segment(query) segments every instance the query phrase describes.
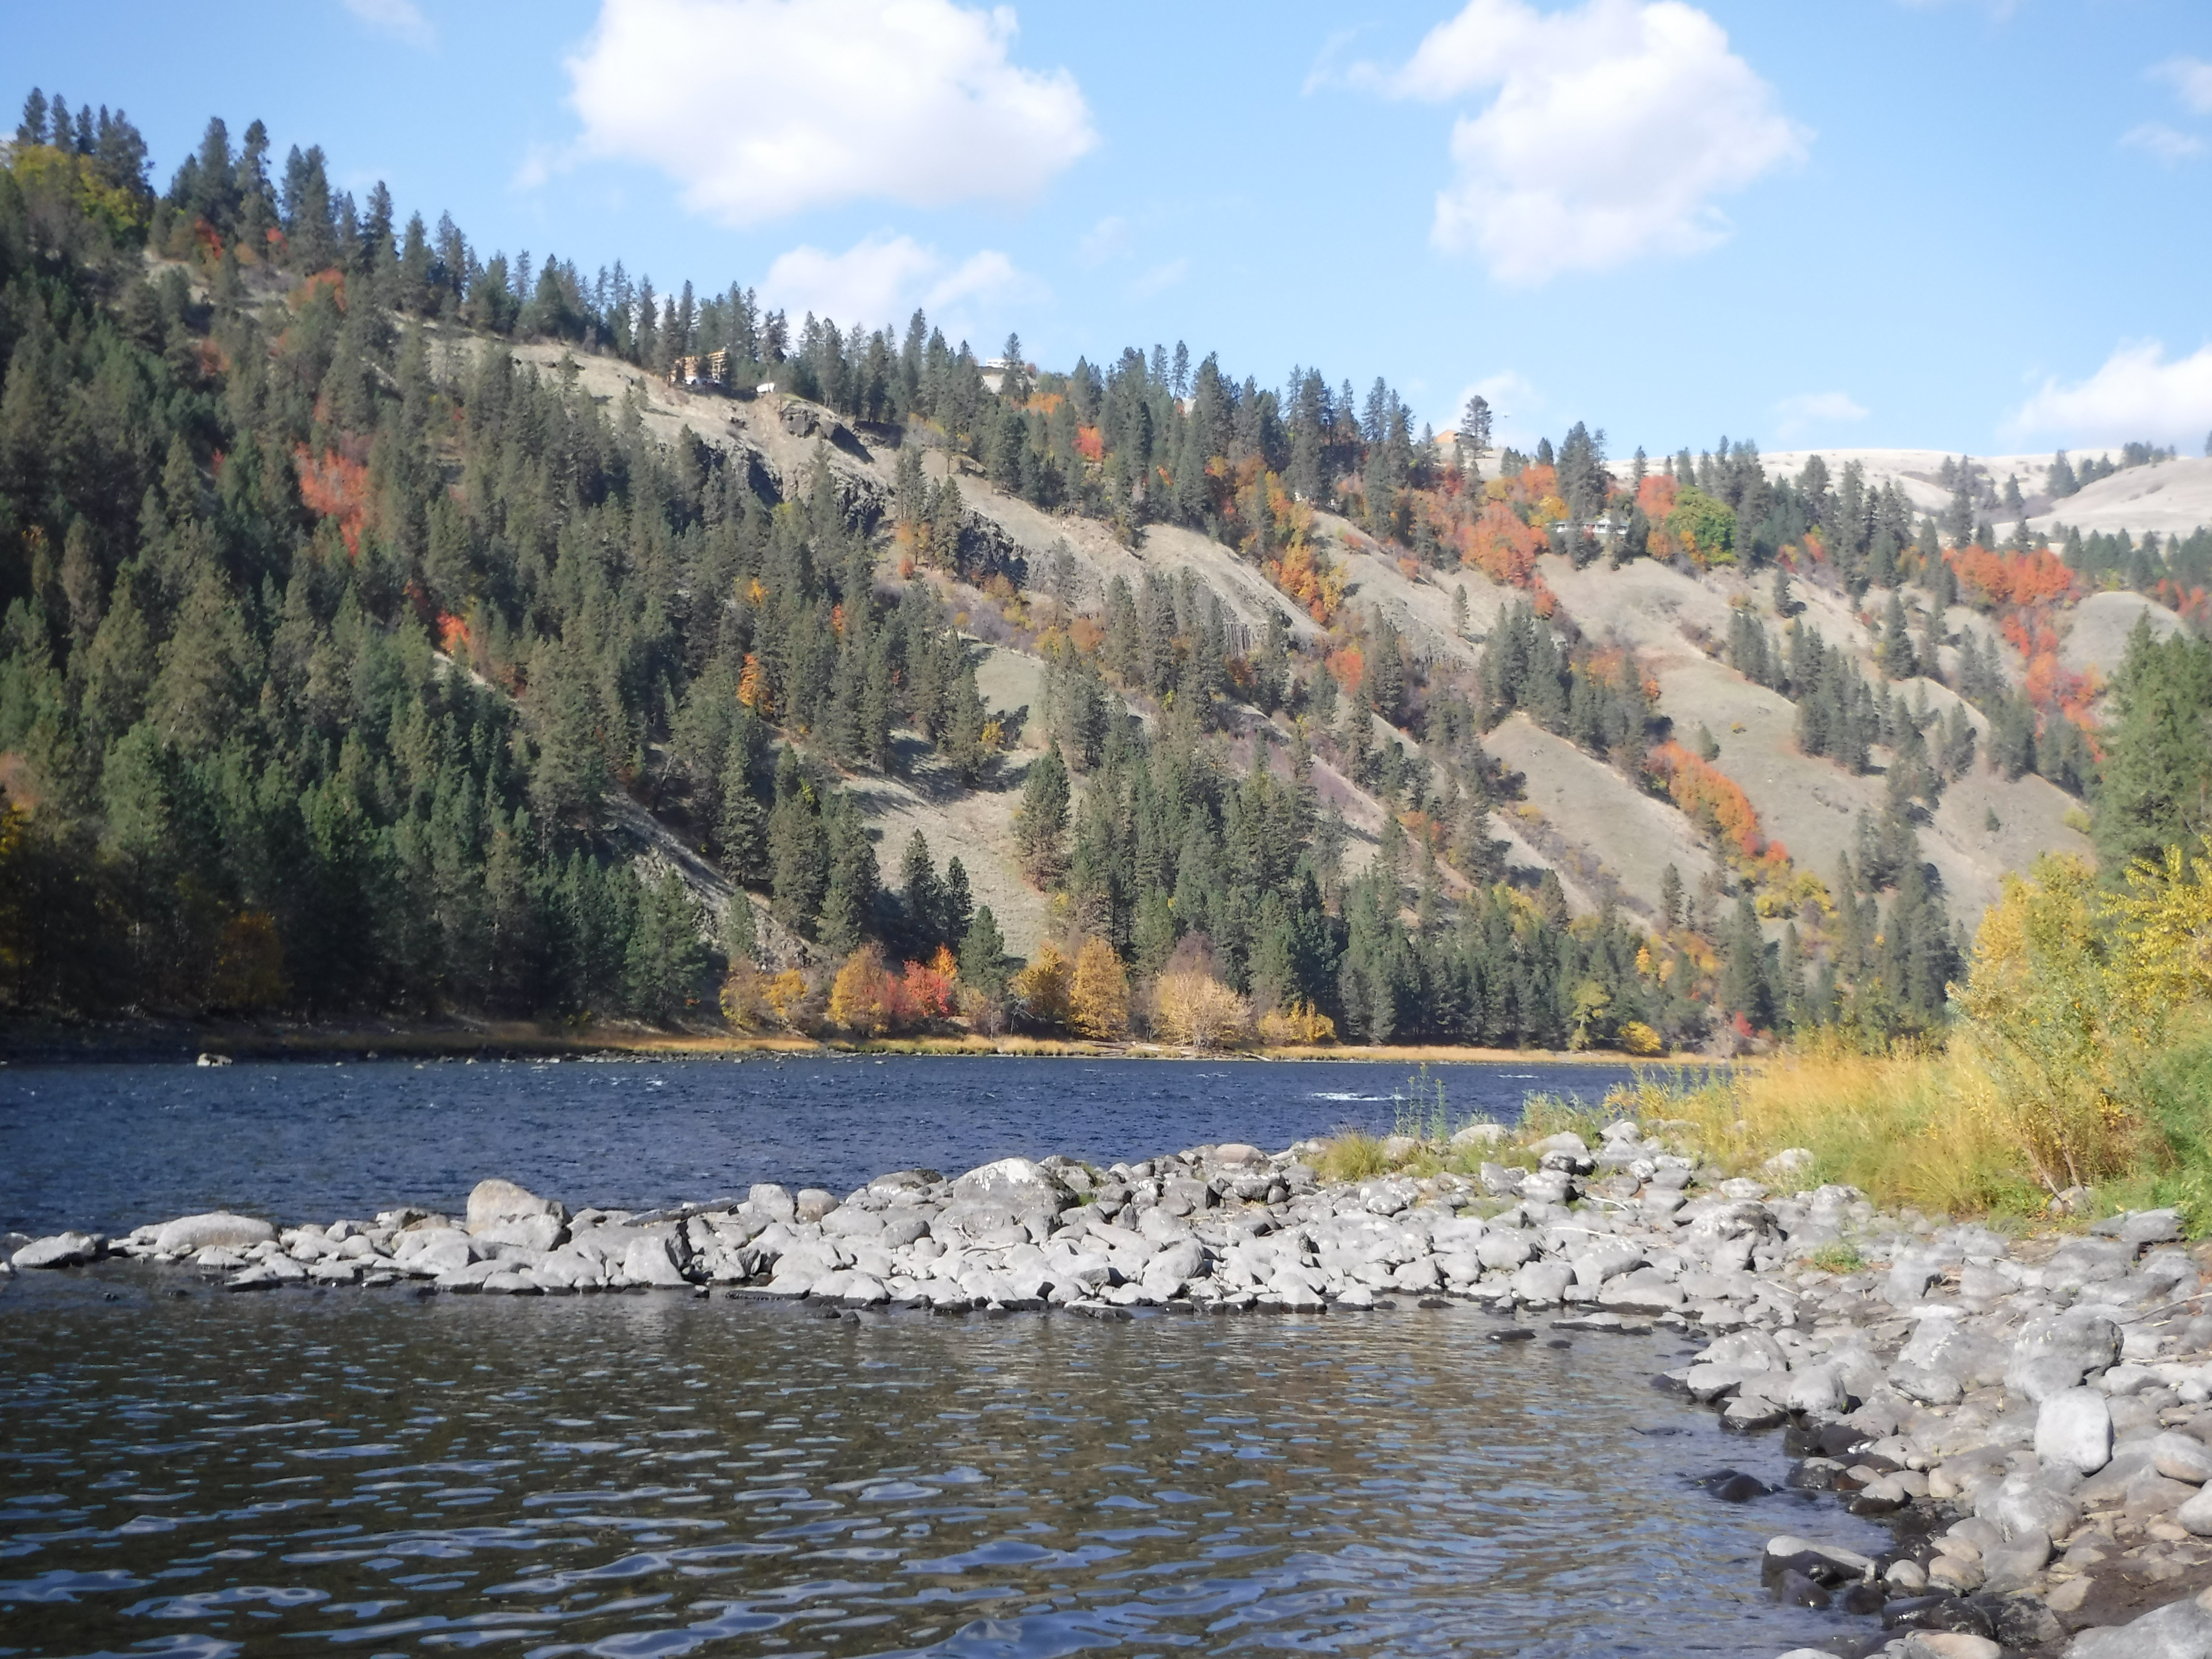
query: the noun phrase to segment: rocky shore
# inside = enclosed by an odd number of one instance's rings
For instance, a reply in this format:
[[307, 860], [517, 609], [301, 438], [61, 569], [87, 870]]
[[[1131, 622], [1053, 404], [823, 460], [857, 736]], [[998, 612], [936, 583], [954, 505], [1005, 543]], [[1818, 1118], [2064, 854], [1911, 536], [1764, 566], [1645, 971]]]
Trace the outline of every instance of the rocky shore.
[[[836, 1318], [897, 1308], [945, 1315], [1056, 1311], [1118, 1321], [1145, 1312], [1341, 1314], [1464, 1300], [1498, 1316], [1490, 1340], [1670, 1328], [1704, 1342], [1691, 1363], [1654, 1381], [1715, 1410], [1733, 1430], [1784, 1431], [1797, 1462], [1791, 1484], [1892, 1523], [1894, 1547], [1872, 1558], [1792, 1530], [1769, 1542], [1763, 1570], [1776, 1595], [1838, 1613], [1834, 1640], [1787, 1658], [1995, 1659], [2005, 1653], [2212, 1659], [2212, 1316], [2203, 1310], [2208, 1258], [2185, 1247], [2172, 1212], [2135, 1212], [2073, 1236], [2011, 1239], [1988, 1228], [1881, 1215], [1852, 1188], [1790, 1190], [1810, 1157], [1784, 1152], [1756, 1180], [1714, 1177], [1671, 1126], [1613, 1122], [1595, 1147], [1570, 1133], [1518, 1144], [1500, 1125], [1474, 1125], [1446, 1149], [1385, 1144], [1393, 1162], [1449, 1152], [1479, 1171], [1324, 1182], [1316, 1141], [1276, 1153], [1228, 1144], [1101, 1170], [1062, 1158], [1003, 1159], [951, 1179], [922, 1169], [884, 1175], [846, 1196], [757, 1184], [743, 1198], [647, 1214], [567, 1207], [501, 1179], [480, 1182], [460, 1217], [400, 1207], [370, 1218], [288, 1227], [224, 1212], [169, 1219], [114, 1241], [81, 1232], [6, 1241], [5, 1273], [79, 1267], [113, 1255], [192, 1271], [233, 1291], [342, 1285], [516, 1295], [659, 1289], [777, 1301]], [[1760, 1481], [1724, 1471], [1709, 1484], [1723, 1500], [1771, 1496]]]

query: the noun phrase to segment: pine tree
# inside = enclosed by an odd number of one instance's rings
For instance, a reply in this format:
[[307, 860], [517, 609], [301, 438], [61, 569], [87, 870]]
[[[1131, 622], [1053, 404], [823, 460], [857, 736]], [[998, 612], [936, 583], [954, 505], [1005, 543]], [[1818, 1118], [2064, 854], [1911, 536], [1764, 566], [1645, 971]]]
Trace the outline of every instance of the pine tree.
[[921, 957], [938, 945], [958, 939], [958, 933], [947, 927], [945, 894], [936, 872], [926, 836], [918, 828], [910, 837], [902, 860], [900, 896], [908, 929]]
[[938, 938], [941, 944], [957, 946], [965, 936], [975, 915], [969, 879], [962, 860], [956, 855], [948, 863], [943, 882]]
[[1049, 888], [1066, 868], [1066, 840], [1069, 807], [1069, 787], [1066, 770], [1055, 743], [1029, 767], [1015, 823], [1017, 853], [1025, 874], [1037, 886]]
[[958, 951], [959, 977], [963, 984], [992, 1001], [1002, 1000], [1006, 994], [1009, 970], [1003, 938], [989, 906], [978, 906], [973, 921], [960, 940]]

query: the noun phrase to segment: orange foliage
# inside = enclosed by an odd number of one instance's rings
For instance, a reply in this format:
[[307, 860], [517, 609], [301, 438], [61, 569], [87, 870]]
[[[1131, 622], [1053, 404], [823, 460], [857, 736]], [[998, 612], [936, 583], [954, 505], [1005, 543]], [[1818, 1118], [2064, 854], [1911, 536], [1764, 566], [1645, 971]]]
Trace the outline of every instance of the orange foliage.
[[1650, 763], [1680, 809], [1694, 818], [1710, 817], [1729, 843], [1744, 856], [1757, 857], [1768, 849], [1755, 812], [1741, 788], [1711, 763], [1670, 739], [1653, 750]]
[[459, 659], [468, 655], [471, 647], [471, 633], [465, 620], [449, 612], [441, 612], [437, 618], [436, 630], [439, 649], [448, 656]]
[[1679, 489], [1678, 480], [1665, 473], [1647, 474], [1638, 489], [1635, 502], [1655, 524], [1663, 520], [1672, 512]]
[[1532, 578], [1529, 585], [1532, 594], [1532, 608], [1535, 615], [1547, 620], [1554, 615], [1558, 603], [1556, 596], [1540, 574]]
[[2208, 590], [2201, 586], [2186, 590], [2171, 578], [2160, 578], [2154, 591], [2154, 596], [2160, 604], [2174, 611], [2186, 621], [2192, 622], [2201, 628], [2212, 620], [2212, 597], [2208, 597]]
[[1970, 603], [1978, 599], [1984, 605], [2009, 604], [2028, 605], [2069, 597], [2075, 589], [2072, 574], [2055, 554], [2045, 548], [2031, 553], [2001, 553], [1976, 546], [1952, 550], [1947, 556]]
[[1086, 657], [1096, 657], [1103, 647], [1105, 634], [1103, 626], [1089, 616], [1078, 615], [1068, 623], [1067, 635], [1071, 646], [1080, 654]]
[[1530, 585], [1537, 556], [1547, 544], [1543, 533], [1522, 521], [1504, 503], [1492, 501], [1462, 534], [1462, 562], [1478, 568], [1494, 581], [1525, 588]]
[[916, 1019], [945, 1018], [954, 1013], [957, 1005], [957, 969], [948, 951], [940, 945], [935, 959], [929, 964], [915, 962], [906, 963], [899, 998], [902, 1012], [910, 1006]]
[[1539, 502], [1557, 494], [1557, 475], [1555, 467], [1537, 463], [1528, 464], [1512, 482], [1516, 498], [1527, 502]]
[[770, 716], [772, 702], [756, 653], [747, 653], [744, 657], [737, 693], [739, 701], [765, 718]]
[[337, 520], [349, 556], [358, 557], [360, 537], [367, 520], [368, 487], [367, 467], [337, 451], [327, 451], [319, 459], [312, 459], [305, 444], [295, 445], [294, 455], [302, 502], [313, 511]]
[[1345, 580], [1342, 572], [1332, 565], [1324, 555], [1301, 543], [1285, 548], [1279, 557], [1265, 562], [1261, 568], [1269, 580], [1284, 592], [1298, 600], [1318, 623], [1328, 624], [1344, 599]]
[[335, 266], [304, 278], [289, 297], [289, 302], [295, 310], [303, 308], [319, 288], [326, 288], [331, 292], [339, 309], [346, 309], [347, 285], [345, 274]]
[[1103, 436], [1099, 428], [1092, 426], [1079, 426], [1074, 444], [1077, 453], [1087, 461], [1095, 463], [1103, 461]]
[[1358, 645], [1347, 645], [1328, 654], [1326, 663], [1327, 667], [1347, 692], [1357, 693], [1364, 678], [1364, 655]]

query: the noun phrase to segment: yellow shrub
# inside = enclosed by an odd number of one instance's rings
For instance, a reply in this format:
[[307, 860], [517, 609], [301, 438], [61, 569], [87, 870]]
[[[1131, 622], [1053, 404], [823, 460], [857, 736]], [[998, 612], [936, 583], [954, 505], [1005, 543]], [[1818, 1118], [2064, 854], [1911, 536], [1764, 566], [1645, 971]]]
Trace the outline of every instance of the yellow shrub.
[[1226, 1048], [1243, 1042], [1250, 1029], [1249, 1008], [1243, 999], [1206, 973], [1190, 970], [1164, 975], [1154, 991], [1153, 1024], [1156, 1033], [1170, 1042], [1205, 1049]]

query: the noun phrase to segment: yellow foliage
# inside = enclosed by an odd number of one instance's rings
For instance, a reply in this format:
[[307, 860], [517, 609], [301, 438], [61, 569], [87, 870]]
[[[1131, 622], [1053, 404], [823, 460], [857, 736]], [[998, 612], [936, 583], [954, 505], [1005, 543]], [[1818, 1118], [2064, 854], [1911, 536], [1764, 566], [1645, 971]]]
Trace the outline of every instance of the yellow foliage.
[[795, 1024], [809, 990], [804, 975], [798, 969], [788, 969], [768, 978], [762, 985], [762, 994], [767, 1009], [777, 1023], [788, 1026]]
[[2046, 854], [2037, 860], [2030, 878], [2008, 877], [2000, 902], [1986, 914], [1977, 939], [1969, 983], [1958, 999], [1969, 1021], [1965, 1037], [1988, 1078], [1985, 1106], [2018, 1142], [2039, 1182], [2051, 1191], [2101, 1180], [2128, 1168], [2140, 1153], [2141, 1120], [2131, 1109], [2142, 1066], [2159, 1036], [2163, 1010], [2130, 992], [2129, 967], [2113, 951], [2114, 940], [2090, 866], [2081, 858]]
[[880, 948], [872, 943], [854, 950], [839, 969], [833, 982], [828, 1008], [830, 1020], [863, 1039], [876, 1036], [884, 1029], [888, 1018], [884, 994], [885, 972]]
[[1658, 1032], [1645, 1022], [1632, 1020], [1624, 1024], [1619, 1033], [1621, 1046], [1626, 1052], [1640, 1056], [1656, 1056], [1662, 1052], [1663, 1043]]
[[1336, 1033], [1333, 1019], [1308, 1003], [1296, 1000], [1261, 1016], [1256, 1026], [1260, 1041], [1271, 1046], [1316, 1046], [1335, 1042]]
[[1070, 984], [1070, 965], [1065, 954], [1056, 944], [1048, 939], [1041, 944], [1036, 954], [1012, 980], [1010, 988], [1032, 1020], [1048, 1025], [1062, 1025], [1067, 1019]]
[[764, 974], [749, 960], [734, 962], [718, 998], [725, 1020], [736, 1030], [752, 1032], [775, 1026], [793, 1025], [808, 991], [804, 975], [793, 969], [772, 975]]
[[1087, 937], [1079, 949], [1075, 961], [1069, 1004], [1069, 1022], [1083, 1035], [1099, 1041], [1118, 1040], [1127, 1033], [1129, 1016], [1129, 997], [1127, 976], [1120, 958], [1110, 945], [1101, 939]]
[[1152, 1021], [1155, 1033], [1172, 1043], [1203, 1049], [1227, 1048], [1242, 1043], [1250, 1030], [1250, 1011], [1243, 998], [1208, 974], [1193, 969], [1164, 975], [1154, 989]]
[[2128, 891], [2110, 900], [2112, 910], [2128, 947], [2124, 959], [2129, 997], [2158, 1009], [2173, 1009], [2190, 1003], [2212, 1001], [2212, 834], [2206, 834], [2202, 855], [2189, 867], [2179, 846], [2167, 848], [2162, 864], [2140, 862], [2127, 872]]

